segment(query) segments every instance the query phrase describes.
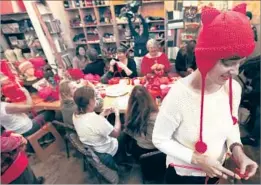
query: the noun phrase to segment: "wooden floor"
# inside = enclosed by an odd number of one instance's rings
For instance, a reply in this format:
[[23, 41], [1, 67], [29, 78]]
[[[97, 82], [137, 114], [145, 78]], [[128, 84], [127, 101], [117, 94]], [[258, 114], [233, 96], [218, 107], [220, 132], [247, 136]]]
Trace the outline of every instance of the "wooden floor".
[[[76, 154], [72, 148], [71, 150], [71, 157], [68, 159], [65, 151], [60, 151], [59, 153], [53, 154], [46, 161], [42, 162], [34, 155], [30, 157], [30, 163], [33, 170], [37, 176], [44, 176], [46, 180], [44, 184], [98, 184], [97, 180], [87, 172], [89, 171], [83, 172], [83, 166], [81, 157]], [[121, 174], [121, 178], [120, 183], [123, 184], [142, 184], [142, 180], [141, 173], [139, 166], [135, 166], [134, 168], [129, 171], [124, 172]], [[254, 160], [260, 165], [260, 147], [255, 147], [245, 146], [245, 151], [248, 156]], [[236, 183], [240, 184], [260, 184], [260, 171], [259, 169], [254, 177], [247, 181], [240, 181]]]

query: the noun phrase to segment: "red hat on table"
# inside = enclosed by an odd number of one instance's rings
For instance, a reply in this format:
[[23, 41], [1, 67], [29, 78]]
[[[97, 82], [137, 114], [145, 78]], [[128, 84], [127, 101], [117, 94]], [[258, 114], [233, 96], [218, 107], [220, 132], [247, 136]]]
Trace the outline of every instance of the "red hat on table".
[[[248, 56], [254, 51], [255, 45], [253, 32], [249, 21], [245, 15], [246, 13], [246, 4], [242, 3], [235, 7], [231, 11], [221, 12], [215, 8], [207, 7], [203, 7], [201, 15], [202, 23], [202, 27], [199, 33], [197, 44], [195, 49], [195, 53], [197, 66], [202, 76], [201, 102], [200, 125], [200, 136], [199, 141], [195, 144], [196, 152], [203, 153], [207, 150], [207, 146], [203, 139], [202, 132], [203, 134], [203, 124], [204, 102], [204, 97], [205, 81], [207, 73], [212, 69], [219, 60], [223, 59], [227, 59], [231, 58], [235, 56], [242, 57]], [[236, 124], [237, 120], [232, 114], [232, 77], [229, 80], [229, 101], [231, 114], [234, 124]]]

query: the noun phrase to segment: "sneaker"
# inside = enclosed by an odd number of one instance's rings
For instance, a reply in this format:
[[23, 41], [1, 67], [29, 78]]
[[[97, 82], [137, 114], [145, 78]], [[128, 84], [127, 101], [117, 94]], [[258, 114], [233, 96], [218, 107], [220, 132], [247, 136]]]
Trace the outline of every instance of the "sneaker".
[[259, 141], [256, 139], [252, 138], [248, 136], [244, 137], [241, 137], [241, 141], [243, 145], [249, 145], [255, 147], [259, 146]]
[[45, 178], [41, 176], [37, 178], [38, 184], [44, 184]]

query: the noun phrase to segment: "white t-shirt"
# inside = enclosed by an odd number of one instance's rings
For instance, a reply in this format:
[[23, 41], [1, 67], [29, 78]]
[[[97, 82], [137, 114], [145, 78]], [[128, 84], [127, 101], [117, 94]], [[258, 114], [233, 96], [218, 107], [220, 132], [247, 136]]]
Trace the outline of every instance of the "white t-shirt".
[[6, 105], [10, 104], [9, 103], [3, 102], [1, 102], [0, 107], [0, 120], [1, 124], [5, 129], [9, 131], [13, 131], [19, 134], [23, 134], [30, 130], [32, 127], [32, 121], [27, 115], [23, 113], [15, 114], [7, 114], [6, 111]]
[[73, 123], [80, 140], [83, 144], [93, 147], [94, 150], [100, 153], [107, 153], [112, 155], [113, 157], [116, 153], [118, 148], [118, 143], [117, 139], [109, 136], [109, 134], [113, 131], [113, 127], [104, 117], [99, 115], [94, 112], [90, 113], [88, 113], [80, 115], [73, 115]]

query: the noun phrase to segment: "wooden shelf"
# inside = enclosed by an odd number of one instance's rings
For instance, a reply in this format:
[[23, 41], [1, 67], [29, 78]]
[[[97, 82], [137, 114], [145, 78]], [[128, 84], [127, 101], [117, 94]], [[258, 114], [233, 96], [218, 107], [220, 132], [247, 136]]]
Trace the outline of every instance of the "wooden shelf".
[[74, 11], [80, 9], [78, 8], [65, 8], [66, 11]]
[[105, 23], [101, 23], [96, 26], [112, 26], [114, 25], [110, 23], [110, 24]]
[[86, 42], [74, 42], [75, 45], [82, 45], [86, 44]]
[[143, 1], [142, 4], [149, 4], [160, 3], [164, 3], [164, 1]]
[[81, 7], [79, 8], [83, 10], [88, 9], [93, 9], [95, 7], [93, 6], [89, 6], [85, 7]]
[[94, 7], [100, 8], [105, 7], [109, 7], [111, 5], [95, 5]]
[[77, 29], [85, 27], [83, 26], [75, 26], [70, 28], [72, 28], [73, 29]]
[[97, 27], [97, 24], [92, 24], [94, 25], [84, 25], [83, 27], [87, 28], [92, 27]]
[[96, 41], [89, 41], [86, 43], [91, 44], [99, 44], [100, 42], [100, 40]]
[[2, 16], [6, 16], [19, 15], [27, 14], [27, 12], [18, 12], [16, 13], [12, 13], [4, 14], [0, 14]]
[[17, 32], [13, 33], [2, 33], [5, 35], [11, 35], [24, 34], [24, 32]]
[[[86, 38], [86, 44], [106, 44], [106, 46], [110, 44], [115, 44], [119, 47], [121, 42], [125, 43], [132, 40], [123, 39], [126, 37], [121, 36], [122, 32], [118, 29], [117, 25], [128, 25], [127, 19], [126, 22], [120, 19], [116, 18], [116, 14], [115, 10], [118, 8], [128, 4], [126, 1], [121, 0], [117, 1], [109, 1], [109, 3], [104, 5], [96, 5], [88, 6], [84, 7], [72, 8], [72, 10], [79, 10], [80, 20], [83, 23], [85, 23], [84, 20], [85, 13], [89, 11], [93, 13], [98, 21], [96, 25], [87, 25], [71, 27], [73, 29], [84, 28], [83, 32]], [[165, 5], [163, 0], [151, 0], [153, 1], [142, 2], [143, 7], [141, 11], [143, 17], [150, 16], [161, 17], [165, 20], [154, 20], [147, 22], [153, 25], [157, 23], [161, 25], [165, 25], [166, 21], [166, 15]], [[103, 16], [101, 11], [102, 7], [110, 10], [112, 18], [111, 23], [100, 23], [99, 19]], [[89, 36], [87, 28], [97, 28], [99, 33], [97, 36], [89, 38], [95, 39], [96, 38], [103, 42], [94, 42], [88, 41]], [[103, 36], [101, 36], [105, 33], [111, 33], [115, 36], [115, 40], [107, 42], [103, 40]], [[164, 34], [165, 38], [165, 30], [157, 30], [148, 32], [152, 34], [151, 36], [156, 35], [156, 33]], [[136, 22], [132, 22], [133, 25], [141, 24], [140, 20]], [[119, 20], [119, 22], [116, 21]], [[158, 39], [161, 40], [163, 39]], [[74, 43], [77, 44], [79, 43]]]
[[155, 20], [147, 22], [148, 23], [164, 23], [164, 20]]
[[165, 30], [156, 30], [152, 31], [148, 31], [151, 33], [154, 33], [165, 32]]

